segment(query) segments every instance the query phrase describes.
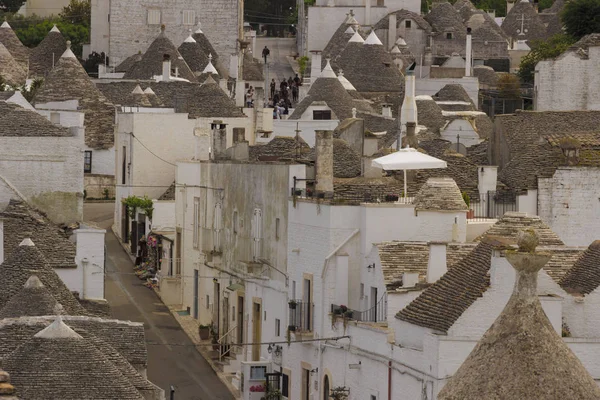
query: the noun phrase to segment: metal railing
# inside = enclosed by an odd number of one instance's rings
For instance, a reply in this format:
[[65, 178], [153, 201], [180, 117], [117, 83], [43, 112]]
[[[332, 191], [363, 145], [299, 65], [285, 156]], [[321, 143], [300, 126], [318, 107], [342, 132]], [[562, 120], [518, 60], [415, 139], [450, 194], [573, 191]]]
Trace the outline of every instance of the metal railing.
[[387, 293], [384, 293], [380, 300], [372, 307], [364, 311], [358, 311], [345, 308], [343, 306], [332, 304], [331, 309], [332, 314], [342, 315], [349, 319], [361, 322], [382, 323], [387, 322]]
[[482, 193], [477, 197], [470, 199], [470, 206], [467, 215], [467, 220], [476, 220], [497, 219], [502, 217], [506, 212], [517, 211], [516, 194], [512, 193], [513, 192], [499, 193], [490, 191], [486, 193]]
[[232, 337], [236, 331], [237, 325], [233, 327], [217, 340], [219, 347], [219, 361], [223, 361], [221, 359], [231, 353], [232, 346], [235, 342], [235, 338]]
[[310, 302], [305, 302], [301, 300], [293, 300], [289, 302], [289, 329], [298, 332], [311, 332], [314, 328], [314, 303]]

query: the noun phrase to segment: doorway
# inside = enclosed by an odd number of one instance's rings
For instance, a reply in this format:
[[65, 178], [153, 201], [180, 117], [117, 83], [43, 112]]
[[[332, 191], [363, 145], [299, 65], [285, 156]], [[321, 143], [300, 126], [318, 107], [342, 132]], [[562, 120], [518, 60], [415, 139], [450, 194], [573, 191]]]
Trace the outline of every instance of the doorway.
[[221, 335], [220, 326], [220, 285], [218, 282], [214, 282], [213, 303], [213, 324], [215, 325], [215, 329], [219, 336]]
[[242, 296], [238, 296], [238, 311], [237, 322], [238, 326], [237, 327], [238, 332], [237, 335], [237, 343], [239, 344], [243, 344], [244, 342], [244, 297]]
[[253, 340], [252, 353], [252, 361], [260, 361], [260, 356], [261, 344], [260, 346], [261, 338], [262, 312], [262, 308], [260, 303], [253, 302]]
[[328, 374], [324, 376], [323, 391], [323, 400], [330, 400], [330, 386]]
[[199, 298], [198, 300], [199, 294], [199, 271], [195, 268], [194, 273], [193, 292], [194, 296], [193, 309], [193, 317], [194, 319], [198, 319], [198, 306]]
[[310, 400], [310, 370], [303, 368], [302, 369], [302, 380], [301, 395], [301, 399], [304, 400]]
[[377, 322], [377, 310], [378, 292], [376, 287], [371, 287], [370, 296], [371, 296], [370, 305], [369, 318], [369, 322]]

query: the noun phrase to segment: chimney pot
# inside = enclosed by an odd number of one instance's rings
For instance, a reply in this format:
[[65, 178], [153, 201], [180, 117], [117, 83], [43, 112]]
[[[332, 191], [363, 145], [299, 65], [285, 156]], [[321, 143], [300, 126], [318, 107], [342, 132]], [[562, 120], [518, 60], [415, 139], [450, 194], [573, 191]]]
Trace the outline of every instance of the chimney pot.
[[427, 271], [427, 283], [434, 283], [442, 277], [447, 271], [447, 244], [438, 242], [430, 242], [429, 245], [429, 255]]
[[212, 159], [216, 160], [225, 158], [227, 147], [227, 138], [226, 125], [221, 122], [223, 121], [214, 121], [211, 125], [213, 139], [212, 144]]
[[316, 189], [317, 193], [324, 193], [326, 197], [333, 197], [333, 131], [317, 130], [316, 132], [316, 161], [315, 165], [316, 173]]
[[406, 127], [406, 131], [407, 145], [412, 148], [418, 148], [418, 141], [416, 137], [416, 123], [414, 122], [407, 122]]

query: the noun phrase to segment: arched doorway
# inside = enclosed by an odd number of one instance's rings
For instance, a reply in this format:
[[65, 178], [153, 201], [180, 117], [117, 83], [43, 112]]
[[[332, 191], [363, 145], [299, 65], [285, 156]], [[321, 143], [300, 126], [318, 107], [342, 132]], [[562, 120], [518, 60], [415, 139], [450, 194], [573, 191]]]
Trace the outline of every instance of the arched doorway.
[[326, 374], [324, 377], [323, 390], [323, 400], [330, 400], [330, 387], [329, 378]]

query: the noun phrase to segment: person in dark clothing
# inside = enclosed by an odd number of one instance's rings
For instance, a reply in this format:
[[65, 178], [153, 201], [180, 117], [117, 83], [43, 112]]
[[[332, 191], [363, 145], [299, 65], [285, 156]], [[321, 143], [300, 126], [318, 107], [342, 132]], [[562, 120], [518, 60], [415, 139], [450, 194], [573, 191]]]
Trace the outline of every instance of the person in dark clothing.
[[276, 83], [274, 78], [273, 78], [270, 84], [270, 97], [273, 98], [275, 94], [276, 87]]
[[297, 86], [301, 86], [301, 79], [300, 79], [298, 74], [296, 74], [295, 73], [294, 82], [296, 85]]
[[287, 82], [285, 78], [284, 78], [280, 84], [280, 90], [282, 91], [287, 88]]
[[294, 102], [296, 102], [298, 101], [299, 89], [295, 82], [292, 86], [292, 97]]
[[287, 83], [288, 81], [288, 86], [290, 86], [291, 88], [293, 81], [292, 76], [291, 78], [290, 76], [288, 80]]
[[273, 97], [273, 102], [274, 104], [278, 104], [281, 98], [279, 94], [280, 93], [275, 93], [275, 95]]
[[262, 56], [264, 60], [264, 63], [267, 64], [267, 59], [269, 56], [270, 55], [270, 51], [266, 45], [262, 51]]

